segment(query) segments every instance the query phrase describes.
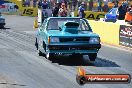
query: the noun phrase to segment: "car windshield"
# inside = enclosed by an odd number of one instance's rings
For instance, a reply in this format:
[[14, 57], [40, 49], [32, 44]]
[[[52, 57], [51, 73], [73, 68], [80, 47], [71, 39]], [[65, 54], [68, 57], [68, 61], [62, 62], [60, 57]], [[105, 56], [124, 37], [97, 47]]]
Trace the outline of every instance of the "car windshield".
[[48, 25], [47, 30], [59, 30], [59, 27], [65, 23], [63, 22], [75, 22], [79, 23], [78, 31], [88, 31], [90, 29], [86, 22], [82, 20], [79, 18], [51, 18], [50, 17], [47, 27]]

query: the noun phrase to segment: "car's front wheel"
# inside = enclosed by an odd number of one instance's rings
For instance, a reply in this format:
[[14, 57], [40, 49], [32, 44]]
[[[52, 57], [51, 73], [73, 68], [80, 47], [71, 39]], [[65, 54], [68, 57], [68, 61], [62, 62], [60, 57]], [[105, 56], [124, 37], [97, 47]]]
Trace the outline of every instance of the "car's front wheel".
[[95, 61], [95, 60], [97, 57], [97, 53], [90, 53], [89, 55], [88, 53], [90, 61]]

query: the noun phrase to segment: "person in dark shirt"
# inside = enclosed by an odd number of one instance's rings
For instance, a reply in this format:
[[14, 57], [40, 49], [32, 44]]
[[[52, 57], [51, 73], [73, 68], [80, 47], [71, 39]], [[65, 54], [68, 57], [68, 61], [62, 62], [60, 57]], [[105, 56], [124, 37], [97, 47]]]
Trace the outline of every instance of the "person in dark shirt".
[[44, 9], [48, 9], [48, 2], [45, 0], [43, 0], [42, 5], [43, 10]]
[[42, 0], [38, 0], [38, 8], [41, 8], [42, 4]]
[[128, 6], [126, 4], [122, 3], [122, 5], [118, 8], [119, 14], [118, 19], [120, 20], [124, 20], [127, 10]]
[[116, 0], [114, 2], [114, 8], [117, 8], [119, 3], [119, 2], [120, 1]]
[[80, 6], [78, 11], [79, 17], [84, 18], [85, 18], [85, 13], [84, 10], [85, 12], [84, 5], [85, 3], [83, 1]]
[[33, 0], [33, 7], [36, 7], [36, 4], [37, 0]]
[[53, 17], [57, 17], [58, 16], [59, 8], [59, 3], [56, 3], [54, 9], [53, 7], [52, 15], [53, 13]]

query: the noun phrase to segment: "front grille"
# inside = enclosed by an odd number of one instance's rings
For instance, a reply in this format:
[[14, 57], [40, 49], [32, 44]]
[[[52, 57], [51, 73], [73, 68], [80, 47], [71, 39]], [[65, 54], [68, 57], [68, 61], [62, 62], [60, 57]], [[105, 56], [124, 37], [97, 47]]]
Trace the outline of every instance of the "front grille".
[[60, 42], [82, 42], [89, 41], [90, 38], [88, 37], [71, 37], [73, 38], [69, 37], [67, 38], [60, 38]]

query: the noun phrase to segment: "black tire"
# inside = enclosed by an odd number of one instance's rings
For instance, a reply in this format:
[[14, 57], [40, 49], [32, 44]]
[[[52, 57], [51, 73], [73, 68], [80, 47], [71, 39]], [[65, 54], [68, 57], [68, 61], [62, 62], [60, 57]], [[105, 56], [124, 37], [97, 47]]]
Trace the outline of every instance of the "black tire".
[[38, 50], [38, 46], [37, 39], [36, 37], [35, 45], [37, 50]]
[[92, 53], [87, 55], [89, 55], [90, 62], [91, 61], [95, 61], [95, 60], [97, 57], [97, 53]]

